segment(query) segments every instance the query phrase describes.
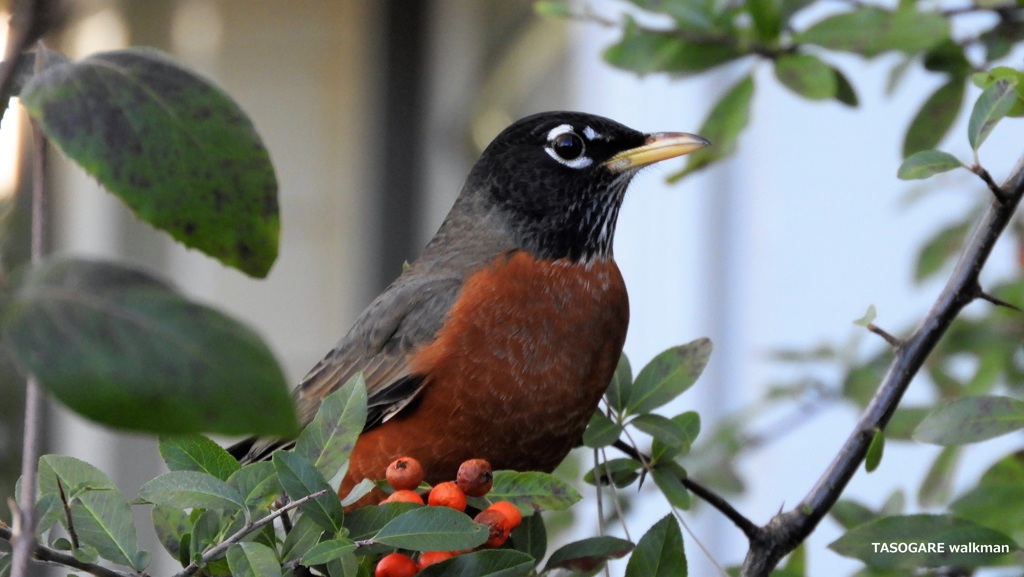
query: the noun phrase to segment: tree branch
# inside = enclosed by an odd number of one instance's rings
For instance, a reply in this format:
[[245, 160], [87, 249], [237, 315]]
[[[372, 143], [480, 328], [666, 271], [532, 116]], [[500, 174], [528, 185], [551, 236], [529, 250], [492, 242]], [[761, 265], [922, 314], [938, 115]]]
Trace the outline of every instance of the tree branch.
[[791, 510], [778, 514], [752, 538], [749, 533], [750, 546], [740, 573], [743, 577], [767, 577], [780, 560], [808, 537], [836, 502], [864, 459], [876, 428], [884, 430], [913, 378], [939, 340], [962, 309], [981, 294], [978, 276], [999, 237], [1007, 226], [1024, 193], [1024, 157], [1020, 158], [1011, 175], [1000, 189], [1000, 195], [992, 202], [968, 241], [949, 280], [931, 309], [911, 336], [896, 350], [889, 368], [878, 389], [852, 432], [833, 461], [807, 495]]
[[188, 577], [195, 574], [206, 564], [223, 556], [227, 550], [231, 546], [239, 542], [245, 537], [254, 531], [270, 523], [287, 512], [300, 506], [307, 502], [327, 493], [330, 489], [323, 489], [289, 503], [259, 519], [248, 523], [224, 541], [204, 552], [200, 560], [193, 562], [173, 577]]
[[[100, 577], [138, 577], [139, 573], [122, 572], [96, 564], [83, 562], [69, 554], [41, 545], [36, 545], [31, 557], [40, 561], [57, 564], [79, 570]], [[13, 537], [13, 531], [7, 526], [0, 523], [0, 539], [11, 541]]]

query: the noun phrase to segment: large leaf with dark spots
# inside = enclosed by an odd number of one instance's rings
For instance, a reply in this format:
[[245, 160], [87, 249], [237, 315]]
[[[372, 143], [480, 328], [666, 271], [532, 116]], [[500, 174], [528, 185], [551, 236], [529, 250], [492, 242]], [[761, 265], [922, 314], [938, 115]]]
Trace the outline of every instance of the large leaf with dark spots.
[[81, 260], [55, 260], [41, 265], [20, 280], [0, 314], [0, 326], [8, 352], [48, 390], [76, 412], [112, 427], [165, 433], [212, 432], [228, 434], [290, 435], [298, 428], [286, 381], [268, 348], [253, 331], [217, 311], [185, 299], [166, 284], [144, 272], [109, 263]]
[[149, 49], [128, 49], [96, 54], [83, 60], [51, 66], [30, 81], [19, 95], [27, 110], [59, 148], [126, 203], [141, 218], [166, 231], [183, 244], [202, 251], [253, 276], [266, 276], [278, 252], [279, 220], [276, 177], [267, 150], [248, 117], [226, 93], [162, 53]]

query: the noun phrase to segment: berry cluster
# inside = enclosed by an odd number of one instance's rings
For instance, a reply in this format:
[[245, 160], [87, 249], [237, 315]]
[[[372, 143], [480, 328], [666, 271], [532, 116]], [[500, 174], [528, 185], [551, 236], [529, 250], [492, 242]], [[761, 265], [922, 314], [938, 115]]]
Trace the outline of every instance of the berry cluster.
[[[425, 503], [430, 506], [444, 506], [465, 512], [467, 505], [467, 497], [483, 497], [491, 490], [493, 481], [492, 469], [489, 463], [482, 459], [470, 459], [461, 464], [455, 481], [441, 482], [430, 489]], [[388, 466], [385, 476], [387, 483], [395, 491], [382, 502], [409, 502], [424, 504], [424, 500], [418, 489], [424, 478], [423, 468], [414, 457], [402, 457], [394, 461]], [[496, 548], [504, 544], [512, 530], [520, 524], [522, 519], [521, 513], [515, 505], [507, 501], [500, 501], [492, 504], [475, 516], [474, 521], [488, 527], [490, 534], [482, 548]], [[421, 553], [416, 561], [402, 553], [392, 553], [381, 558], [376, 567], [375, 577], [411, 577], [424, 568], [459, 554], [461, 552], [430, 551]]]

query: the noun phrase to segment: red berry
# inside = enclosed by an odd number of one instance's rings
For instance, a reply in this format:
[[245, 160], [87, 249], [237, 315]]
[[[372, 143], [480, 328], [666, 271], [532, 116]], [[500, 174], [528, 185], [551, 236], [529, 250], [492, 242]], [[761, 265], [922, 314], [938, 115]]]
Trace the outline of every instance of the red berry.
[[407, 502], [420, 504], [424, 504], [421, 496], [413, 490], [397, 490], [386, 498], [383, 503], [403, 502]]
[[471, 459], [462, 463], [459, 469], [456, 482], [467, 496], [481, 497], [487, 494], [491, 489], [493, 482], [492, 468], [489, 462], [483, 459]]
[[409, 556], [399, 553], [392, 553], [384, 557], [377, 563], [375, 571], [375, 577], [413, 577], [418, 571], [416, 563]]
[[431, 506], [446, 506], [459, 511], [464, 511], [466, 507], [467, 503], [466, 495], [456, 483], [451, 481], [436, 484], [429, 493], [427, 502]]
[[491, 510], [495, 510], [500, 512], [506, 517], [509, 524], [506, 530], [510, 531], [517, 527], [521, 524], [522, 518], [520, 510], [513, 504], [507, 501], [500, 501], [492, 504], [486, 509]]
[[422, 466], [415, 458], [409, 457], [402, 457], [392, 462], [388, 467], [386, 471], [386, 481], [394, 490], [415, 490], [424, 479], [424, 474]]
[[508, 529], [509, 521], [507, 517], [500, 511], [493, 509], [487, 509], [477, 514], [473, 521], [485, 525], [489, 528], [490, 534], [488, 540], [484, 543], [484, 547], [493, 548], [500, 547], [508, 537], [510, 530]]
[[430, 551], [421, 553], [417, 565], [418, 569], [421, 570], [429, 566], [455, 556], [456, 552], [442, 551]]

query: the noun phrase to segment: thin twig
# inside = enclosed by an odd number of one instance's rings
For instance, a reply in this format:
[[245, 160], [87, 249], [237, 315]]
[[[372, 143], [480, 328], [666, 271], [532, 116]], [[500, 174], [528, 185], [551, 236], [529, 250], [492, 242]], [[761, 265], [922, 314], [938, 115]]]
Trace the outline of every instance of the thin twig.
[[876, 430], [884, 430], [913, 378], [937, 343], [964, 306], [979, 297], [979, 274], [998, 239], [1009, 223], [1024, 193], [1024, 157], [1020, 158], [1011, 175], [1001, 188], [967, 243], [950, 278], [932, 308], [912, 334], [895, 353], [887, 373], [854, 429], [835, 458], [806, 496], [792, 509], [777, 515], [753, 537], [749, 535], [750, 547], [740, 572], [742, 577], [767, 577], [782, 558], [793, 550], [808, 537], [836, 502], [863, 461]]
[[[713, 507], [718, 510], [738, 527], [749, 539], [753, 539], [760, 534], [761, 529], [733, 507], [727, 500], [716, 493], [688, 477], [683, 476], [680, 480], [685, 487]], [[619, 439], [613, 446], [632, 458], [642, 462], [649, 462], [650, 458]]]
[[80, 548], [80, 543], [74, 525], [72, 512], [61, 480], [58, 475], [56, 479], [58, 489], [65, 515], [68, 533], [70, 537], [73, 549], [77, 549]]
[[237, 543], [254, 531], [272, 522], [285, 513], [329, 492], [331, 489], [323, 489], [289, 503], [259, 519], [248, 523], [235, 533], [222, 542], [203, 553], [200, 560], [193, 562], [173, 577], [188, 577], [199, 571], [201, 567], [212, 561], [217, 559], [224, 555], [228, 548]]
[[[43, 545], [36, 545], [32, 556], [39, 561], [56, 564], [75, 569], [100, 577], [139, 577], [139, 573], [123, 572], [96, 564], [83, 562], [70, 555]], [[12, 541], [13, 533], [10, 528], [0, 523], [0, 540]]]
[[976, 175], [980, 177], [997, 200], [1001, 203], [1006, 202], [1006, 194], [993, 179], [988, 171], [983, 167], [977, 164], [970, 168]]

